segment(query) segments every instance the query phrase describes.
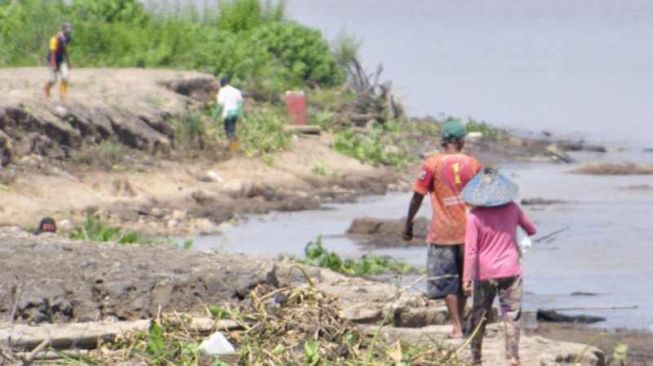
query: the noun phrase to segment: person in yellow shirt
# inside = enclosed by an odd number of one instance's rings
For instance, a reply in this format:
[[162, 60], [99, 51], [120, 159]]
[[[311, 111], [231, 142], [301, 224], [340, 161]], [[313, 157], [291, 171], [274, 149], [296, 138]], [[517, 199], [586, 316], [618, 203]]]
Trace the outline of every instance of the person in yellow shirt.
[[61, 27], [61, 31], [52, 37], [49, 42], [48, 65], [51, 72], [51, 77], [44, 87], [45, 96], [49, 98], [51, 89], [57, 82], [59, 75], [61, 79], [60, 86], [60, 97], [62, 100], [66, 100], [69, 84], [69, 74], [70, 62], [67, 50], [68, 46], [71, 42], [72, 25], [68, 23], [64, 23]]

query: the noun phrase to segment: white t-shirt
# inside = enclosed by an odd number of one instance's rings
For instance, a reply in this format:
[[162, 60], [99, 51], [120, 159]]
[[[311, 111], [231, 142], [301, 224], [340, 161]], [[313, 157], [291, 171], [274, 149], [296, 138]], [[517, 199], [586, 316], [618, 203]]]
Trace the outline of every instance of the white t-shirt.
[[240, 91], [230, 85], [225, 86], [220, 88], [217, 98], [218, 104], [222, 106], [222, 118], [226, 118], [230, 112], [238, 110], [239, 103], [242, 102], [242, 95]]

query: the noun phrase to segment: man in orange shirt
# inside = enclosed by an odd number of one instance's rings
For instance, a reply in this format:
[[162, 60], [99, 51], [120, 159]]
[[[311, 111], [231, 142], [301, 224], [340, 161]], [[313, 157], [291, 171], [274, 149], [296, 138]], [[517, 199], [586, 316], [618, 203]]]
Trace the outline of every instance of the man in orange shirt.
[[427, 269], [428, 273], [427, 288], [427, 296], [432, 299], [444, 299], [453, 322], [453, 331], [450, 336], [456, 338], [463, 336], [462, 318], [466, 301], [462, 286], [465, 229], [466, 229], [466, 206], [459, 195], [465, 186], [481, 169], [481, 165], [476, 159], [462, 153], [466, 133], [463, 125], [457, 120], [449, 120], [441, 126], [441, 144], [444, 151], [428, 158], [423, 164], [415, 184], [403, 235], [405, 240], [411, 240], [413, 236], [413, 221], [423, 201], [424, 196], [429, 193], [433, 211], [433, 216], [427, 240], [428, 246]]

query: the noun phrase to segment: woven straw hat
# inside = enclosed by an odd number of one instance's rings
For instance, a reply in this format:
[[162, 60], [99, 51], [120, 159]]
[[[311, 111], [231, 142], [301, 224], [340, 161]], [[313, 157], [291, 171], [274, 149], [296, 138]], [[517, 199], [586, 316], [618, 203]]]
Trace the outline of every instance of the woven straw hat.
[[507, 204], [514, 200], [518, 194], [518, 186], [506, 177], [500, 174], [494, 169], [486, 169], [477, 175], [466, 185], [461, 194], [464, 201], [471, 206], [482, 207], [495, 207]]

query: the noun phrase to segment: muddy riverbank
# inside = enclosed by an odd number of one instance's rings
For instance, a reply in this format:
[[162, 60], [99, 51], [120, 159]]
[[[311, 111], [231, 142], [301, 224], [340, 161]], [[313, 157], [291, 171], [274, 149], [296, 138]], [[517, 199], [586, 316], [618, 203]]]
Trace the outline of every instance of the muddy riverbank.
[[[90, 212], [112, 224], [156, 235], [175, 235], [212, 232], [218, 224], [246, 214], [313, 209], [330, 202], [350, 202], [360, 195], [382, 194], [388, 191], [409, 189], [420, 157], [438, 148], [436, 120], [410, 121], [415, 126], [401, 136], [415, 163], [403, 169], [367, 165], [333, 151], [334, 135], [326, 131], [317, 136], [298, 134], [292, 136], [290, 146], [283, 152], [247, 158], [241, 155], [230, 159], [220, 144], [201, 150], [187, 151], [178, 146], [179, 120], [205, 106], [215, 98], [216, 78], [207, 74], [161, 70], [123, 69], [82, 69], [75, 72], [75, 82], [68, 102], [64, 104], [51, 100], [44, 101], [40, 92], [41, 68], [0, 69], [0, 89], [7, 97], [0, 102], [0, 153], [2, 159], [0, 200], [5, 203], [0, 210], [0, 224], [33, 228], [43, 216], [53, 216], [64, 231], [79, 225]], [[520, 137], [485, 126], [487, 133], [473, 134], [467, 149], [487, 164], [509, 161], [566, 161], [567, 145], [548, 135]], [[258, 103], [252, 99], [246, 104], [255, 110]], [[216, 126], [209, 126], [208, 133], [216, 133]]]
[[[208, 305], [233, 306], [248, 298], [252, 290], [258, 286], [272, 288], [306, 286], [311, 282], [320, 291], [336, 297], [341, 310], [339, 316], [360, 326], [363, 332], [377, 333], [374, 326], [384, 319], [389, 322], [379, 335], [392, 345], [398, 339], [415, 344], [430, 342], [447, 346], [446, 334], [451, 330], [447, 323], [446, 309], [442, 302], [432, 301], [394, 285], [340, 275], [326, 270], [304, 267], [305, 276], [295, 262], [224, 253], [204, 253], [167, 246], [119, 246], [87, 242], [74, 242], [51, 235], [35, 236], [16, 229], [0, 229], [0, 262], [6, 274], [0, 281], [0, 287], [5, 294], [0, 302], [1, 334], [8, 339], [0, 339], [4, 347], [11, 347], [11, 337], [18, 339], [8, 322], [32, 324], [35, 333], [39, 324], [102, 321], [126, 321], [156, 317], [159, 313], [182, 312], [206, 317]], [[600, 350], [580, 344], [549, 340], [539, 337], [524, 337], [522, 357], [525, 365], [553, 365], [559, 359], [579, 360], [588, 365], [601, 365], [605, 356]], [[491, 326], [486, 349], [486, 360], [493, 362], [501, 360], [503, 347], [498, 326]], [[458, 355], [464, 359], [470, 357], [464, 348]], [[16, 331], [26, 332], [23, 328], [15, 327]]]

